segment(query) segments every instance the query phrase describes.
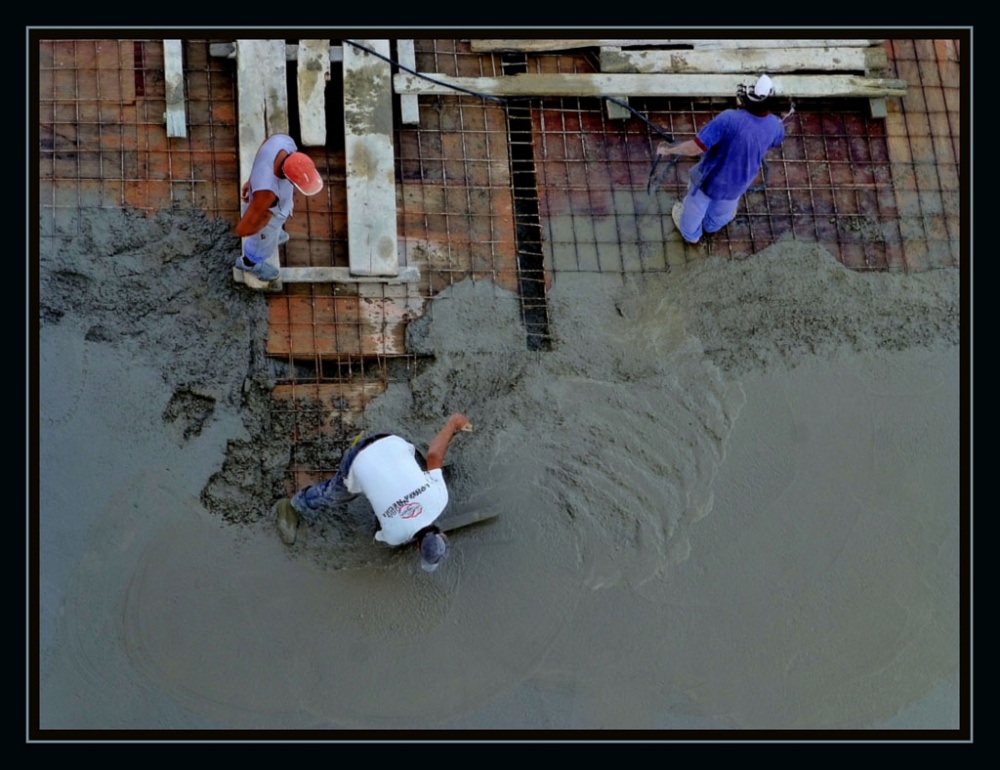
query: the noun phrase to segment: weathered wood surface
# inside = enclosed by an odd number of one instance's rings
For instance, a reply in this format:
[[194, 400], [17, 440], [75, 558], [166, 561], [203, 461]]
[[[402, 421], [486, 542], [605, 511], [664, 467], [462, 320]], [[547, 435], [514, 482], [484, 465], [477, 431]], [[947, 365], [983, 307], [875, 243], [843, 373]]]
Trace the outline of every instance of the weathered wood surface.
[[165, 39], [163, 43], [164, 53], [164, 68], [166, 99], [166, 109], [165, 118], [168, 137], [178, 137], [182, 138], [187, 136], [186, 120], [182, 41], [178, 39]]
[[329, 40], [301, 40], [298, 47], [297, 70], [298, 102], [300, 125], [300, 137], [302, 146], [325, 146], [326, 140], [325, 87], [330, 78], [331, 66], [329, 56]]
[[[404, 125], [418, 125], [419, 119], [418, 96], [402, 95], [400, 99], [401, 121]], [[400, 40], [396, 41], [398, 61], [400, 65], [416, 72], [416, 63], [414, 43], [411, 38], [410, 40]]]
[[[392, 79], [391, 65], [386, 60], [353, 45], [345, 46], [343, 68], [346, 178], [349, 261], [351, 274], [363, 276], [396, 276], [399, 271], [397, 235], [395, 174], [393, 146]], [[361, 40], [357, 43], [389, 59], [390, 52], [388, 40]]]
[[[731, 97], [747, 76], [735, 74], [543, 74], [524, 73], [505, 77], [457, 77], [436, 73], [426, 73], [432, 80], [399, 73], [392, 80], [398, 94], [439, 95], [456, 95], [456, 88], [492, 96], [540, 96], [599, 97], [616, 95], [678, 97]], [[864, 97], [905, 96], [907, 84], [905, 80], [851, 75], [825, 75], [781, 75], [773, 78], [776, 95], [788, 97]]]
[[[283, 54], [285, 45], [283, 40], [239, 40], [237, 53], [238, 87], [240, 111], [241, 172], [245, 172], [243, 180], [247, 179], [254, 155], [265, 137], [278, 133], [288, 133], [288, 105], [286, 61]], [[249, 153], [249, 164], [244, 165], [245, 153]], [[244, 143], [244, 133], [252, 142]]]
[[[601, 71], [609, 73], [623, 73], [636, 72], [627, 58], [620, 56], [622, 49], [615, 47], [602, 47], [600, 53]], [[624, 95], [614, 95], [615, 101], [607, 101], [606, 106], [607, 115], [611, 119], [628, 119], [631, 115], [630, 111], [624, 107], [628, 102], [628, 97]]]
[[365, 276], [353, 275], [350, 268], [338, 267], [306, 267], [294, 268], [282, 267], [280, 270], [282, 282], [287, 284], [296, 283], [364, 283], [392, 284], [413, 283], [419, 281], [420, 277], [419, 269], [415, 266], [401, 267], [396, 276]]
[[[222, 58], [236, 58], [236, 43], [214, 43], [209, 45], [210, 55]], [[285, 51], [286, 61], [296, 61], [299, 53], [299, 45], [295, 44], [286, 44]], [[329, 51], [330, 62], [337, 63], [342, 61], [342, 47], [338, 45], [331, 45]]]
[[609, 46], [626, 47], [689, 46], [705, 50], [735, 48], [787, 48], [872, 46], [884, 43], [884, 39], [724, 39], [570, 39], [563, 40], [531, 39], [474, 39], [469, 41], [472, 52], [539, 52], [569, 50], [581, 48]]
[[277, 289], [234, 267], [233, 272], [234, 281], [245, 283], [252, 288], [279, 291], [284, 284], [326, 284], [331, 283], [392, 285], [418, 282], [420, 278], [419, 268], [415, 266], [401, 267], [397, 276], [358, 276], [351, 273], [350, 268], [338, 267], [312, 267], [298, 268], [280, 267]]
[[618, 47], [602, 47], [600, 54], [601, 72], [664, 73], [755, 73], [766, 72], [770, 74], [809, 70], [827, 72], [846, 72], [869, 73], [888, 67], [888, 57], [885, 48], [836, 48], [826, 47], [787, 49], [766, 49], [754, 48], [723, 50], [624, 50]]
[[[266, 137], [274, 134], [288, 132], [288, 111], [286, 62], [284, 53], [285, 45], [284, 40], [238, 40], [237, 45], [237, 80], [239, 123], [240, 190], [249, 177], [257, 151]], [[233, 279], [255, 289], [281, 290], [280, 278], [268, 285], [243, 271], [233, 268]], [[280, 267], [276, 256], [268, 261], [275, 267]]]

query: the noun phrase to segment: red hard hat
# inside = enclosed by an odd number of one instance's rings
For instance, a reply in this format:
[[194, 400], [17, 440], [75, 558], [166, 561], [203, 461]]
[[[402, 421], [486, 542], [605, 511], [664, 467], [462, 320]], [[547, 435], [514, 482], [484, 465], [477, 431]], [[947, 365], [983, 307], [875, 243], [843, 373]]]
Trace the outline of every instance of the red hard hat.
[[314, 195], [322, 190], [323, 182], [311, 158], [303, 152], [294, 152], [287, 156], [282, 165], [282, 170], [285, 176], [299, 191], [308, 196]]

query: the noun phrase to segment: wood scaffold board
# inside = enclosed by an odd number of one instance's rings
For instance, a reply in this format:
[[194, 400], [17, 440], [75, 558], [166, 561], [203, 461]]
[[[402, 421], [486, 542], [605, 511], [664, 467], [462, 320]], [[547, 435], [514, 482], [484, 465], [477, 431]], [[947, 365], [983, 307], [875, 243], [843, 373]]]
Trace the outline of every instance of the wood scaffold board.
[[[400, 97], [401, 122], [405, 125], [417, 125], [419, 121], [418, 97], [405, 95]], [[416, 63], [414, 43], [412, 39], [396, 41], [398, 62], [402, 66], [416, 72]]]
[[500, 52], [533, 52], [537, 53], [594, 47], [598, 48], [607, 46], [626, 47], [691, 47], [708, 50], [744, 48], [802, 48], [830, 46], [839, 47], [866, 47], [885, 43], [884, 39], [750, 39], [555, 39], [551, 40], [537, 39], [474, 39], [469, 41], [471, 50], [477, 53]]
[[183, 138], [187, 136], [186, 121], [182, 39], [164, 39], [163, 43], [164, 51], [164, 65], [166, 108], [165, 119], [168, 137], [176, 137]]
[[[249, 177], [255, 156], [265, 138], [274, 134], [288, 132], [288, 109], [285, 46], [284, 40], [238, 40], [236, 46], [240, 157], [240, 190]], [[281, 291], [280, 278], [268, 285], [234, 266], [233, 279], [257, 290]], [[270, 262], [280, 269], [276, 255]]]
[[[348, 240], [350, 273], [356, 276], [396, 276], [399, 272], [398, 241], [397, 237], [395, 168], [393, 149], [393, 108], [391, 67], [388, 61], [390, 50], [388, 40], [357, 40], [360, 47], [345, 43], [343, 68]], [[381, 56], [373, 55], [364, 49], [374, 51]]]
[[[761, 72], [770, 74], [804, 72], [833, 74], [848, 73], [874, 78], [888, 67], [888, 54], [883, 44], [872, 46], [826, 46], [782, 48], [650, 49], [626, 49], [614, 46], [603, 46], [600, 50], [600, 67], [602, 72], [651, 74], [658, 73], [741, 73], [746, 76], [745, 84], [749, 85]], [[885, 117], [885, 97], [873, 97], [868, 100], [873, 117]], [[612, 111], [613, 104], [608, 102], [608, 117], [630, 117], [623, 110]]]
[[[222, 58], [236, 58], [236, 45], [233, 43], [214, 43], [209, 45], [210, 55]], [[285, 55], [287, 61], [297, 61], [300, 48], [299, 44], [292, 44], [290, 43], [285, 45]], [[342, 47], [338, 45], [331, 45], [329, 49], [329, 55], [331, 63], [338, 63], [342, 61]]]
[[[380, 88], [377, 98], [363, 105], [345, 100], [345, 125], [379, 127], [350, 135], [348, 147], [354, 146], [354, 163], [348, 162], [348, 187], [355, 215], [348, 220], [352, 255], [366, 254], [366, 249], [353, 244], [370, 238], [373, 224], [387, 231], [380, 234], [383, 249], [392, 253], [391, 263], [357, 266], [352, 256], [351, 268], [334, 267], [278, 268], [280, 277], [269, 285], [234, 267], [232, 279], [254, 289], [280, 293], [284, 283], [343, 283], [392, 285], [419, 281], [418, 267], [400, 267], [396, 244], [395, 183], [391, 136], [392, 124], [390, 75], [379, 59], [365, 56], [379, 62], [377, 79], [356, 93], [366, 98]], [[344, 61], [342, 46], [331, 46], [329, 40], [303, 40], [294, 46], [281, 40], [239, 40], [232, 43], [211, 44], [211, 55], [236, 59], [239, 110], [240, 188], [247, 179], [258, 149], [267, 136], [288, 131], [287, 62], [296, 62], [301, 133], [300, 146], [323, 146], [326, 142], [325, 87], [330, 75], [330, 64]], [[388, 45], [388, 41], [360, 41], [367, 46]], [[358, 66], [357, 50], [349, 46], [354, 54], [353, 65]]]
[[[457, 77], [436, 73], [426, 73], [429, 79], [403, 74], [396, 74], [393, 81], [397, 94], [453, 95], [464, 90], [492, 96], [538, 96], [599, 97], [620, 94], [635, 96], [692, 97], [731, 97], [747, 76], [736, 74], [547, 74], [524, 73], [503, 77]], [[905, 80], [849, 75], [778, 75], [772, 78], [776, 94], [786, 97], [879, 97], [905, 95], [907, 85]]]
[[325, 90], [331, 74], [331, 62], [329, 54], [329, 40], [300, 40], [298, 49], [297, 62], [298, 107], [299, 111], [301, 145], [306, 146], [322, 146], [326, 144], [326, 119]]
[[660, 49], [632, 50], [606, 46], [601, 49], [600, 59], [602, 72], [663, 73], [740, 73], [748, 75], [766, 72], [770, 75], [804, 70], [832, 72], [855, 72], [859, 74], [885, 69], [888, 65], [887, 51], [883, 47], [871, 48], [853, 47], [835, 48], [827, 47], [780, 49], [751, 48], [720, 50], [664, 50]]

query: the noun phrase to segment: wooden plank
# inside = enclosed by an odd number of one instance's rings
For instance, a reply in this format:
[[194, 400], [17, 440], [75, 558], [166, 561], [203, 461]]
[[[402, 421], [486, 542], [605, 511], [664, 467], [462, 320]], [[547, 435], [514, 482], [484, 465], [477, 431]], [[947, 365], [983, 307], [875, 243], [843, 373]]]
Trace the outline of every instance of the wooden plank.
[[823, 47], [867, 47], [885, 43], [884, 39], [741, 39], [737, 40], [689, 39], [564, 39], [547, 40], [533, 39], [475, 39], [469, 41], [472, 52], [542, 52], [606, 46], [630, 47], [673, 46], [690, 46], [708, 50], [731, 48], [794, 48]]
[[281, 278], [282, 283], [363, 283], [396, 284], [419, 282], [420, 276], [419, 268], [413, 266], [399, 268], [398, 274], [394, 276], [367, 276], [353, 275], [350, 268], [336, 267], [326, 267], [280, 268]]
[[[432, 80], [399, 73], [392, 79], [396, 92], [423, 95], [455, 95], [459, 89], [492, 96], [539, 96], [598, 97], [624, 93], [633, 96], [658, 96], [731, 97], [746, 77], [736, 74], [547, 74], [524, 73], [505, 77], [455, 77], [437, 73], [426, 73]], [[788, 97], [900, 97], [905, 95], [907, 84], [903, 79], [873, 78], [856, 75], [782, 75], [773, 78], [776, 95]]]
[[[249, 177], [255, 154], [266, 137], [264, 107], [265, 103], [263, 70], [257, 65], [260, 53], [257, 41], [237, 41], [237, 90], [239, 123], [238, 127], [240, 168], [240, 190]], [[250, 289], [263, 290], [269, 285], [234, 267], [232, 273], [235, 282], [246, 284]], [[241, 249], [246, 240], [241, 239]]]
[[[222, 58], [236, 58], [236, 44], [232, 43], [214, 43], [209, 45], [210, 55]], [[342, 47], [337, 45], [331, 45], [329, 51], [329, 55], [331, 63], [338, 63], [342, 62]], [[298, 57], [299, 44], [286, 44], [285, 55], [287, 61], [296, 61]]]
[[281, 53], [285, 43], [280, 40], [239, 40], [238, 44], [237, 67], [237, 81], [239, 108], [240, 175], [240, 187], [248, 179], [254, 158], [261, 144], [267, 136], [288, 131], [287, 87], [285, 61]]
[[[883, 60], [876, 60], [874, 56], [864, 73], [869, 76], [875, 76], [880, 72], [885, 70], [888, 66], [888, 54], [885, 46], [879, 46], [881, 47], [869, 49], [872, 53], [881, 53]], [[877, 119], [885, 119], [888, 113], [887, 104], [884, 97], [874, 97], [869, 100], [869, 109], [871, 117]]]
[[[287, 87], [283, 40], [238, 40], [237, 45], [237, 81], [239, 125], [240, 190], [248, 179], [257, 151], [266, 137], [275, 133], [287, 133]], [[281, 291], [280, 277], [269, 285], [236, 268], [232, 269], [234, 280], [256, 290]], [[279, 260], [275, 257], [268, 262], [278, 269]]]
[[351, 45], [345, 47], [343, 65], [346, 179], [349, 261], [351, 274], [356, 275], [396, 276], [400, 270], [397, 239], [395, 173], [393, 149], [392, 74], [389, 61], [389, 40], [358, 40], [359, 44], [381, 55], [376, 56], [361, 48]]
[[[401, 122], [405, 125], [417, 125], [419, 121], [418, 96], [402, 95], [400, 101]], [[396, 40], [398, 62], [402, 66], [416, 72], [416, 64], [414, 42], [410, 40]]]
[[165, 118], [168, 137], [187, 137], [186, 120], [182, 41], [178, 39], [167, 39], [163, 41], [164, 53], [164, 68], [166, 99], [166, 109]]
[[300, 40], [298, 48], [297, 69], [298, 101], [300, 125], [300, 137], [302, 146], [324, 146], [326, 142], [326, 132], [325, 87], [330, 78], [331, 67], [329, 55], [329, 40]]
[[600, 54], [601, 72], [664, 73], [755, 73], [766, 72], [770, 74], [808, 70], [830, 72], [853, 72], [869, 74], [888, 66], [887, 54], [884, 48], [836, 48], [828, 47], [785, 49], [767, 49], [753, 48], [712, 51], [704, 50], [624, 50], [612, 47], [602, 47]]
[[[350, 268], [338, 267], [311, 267], [297, 268], [279, 267], [280, 275], [276, 291], [280, 291], [282, 285], [299, 283], [316, 284], [338, 283], [349, 284], [358, 284], [369, 283], [383, 285], [393, 285], [419, 282], [420, 278], [419, 268], [415, 266], [400, 267], [397, 276], [365, 276], [351, 275]], [[270, 288], [269, 284], [262, 282], [234, 267], [233, 272], [234, 281], [244, 283], [256, 289]]]
[[[606, 72], [615, 72], [622, 73], [635, 72], [628, 61], [622, 57], [622, 48], [615, 46], [601, 46], [600, 53], [601, 71]], [[605, 102], [608, 119], [628, 119], [631, 115], [630, 111], [617, 103], [609, 100]], [[619, 102], [628, 104], [628, 97], [623, 95], [617, 95], [613, 97]]]

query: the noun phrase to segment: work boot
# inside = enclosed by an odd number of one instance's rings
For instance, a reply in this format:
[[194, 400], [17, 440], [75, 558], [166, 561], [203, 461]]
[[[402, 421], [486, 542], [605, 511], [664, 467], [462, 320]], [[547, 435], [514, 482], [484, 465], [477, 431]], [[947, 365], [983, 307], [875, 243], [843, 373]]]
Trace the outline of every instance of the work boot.
[[299, 518], [299, 514], [291, 505], [289, 498], [283, 498], [274, 505], [277, 525], [283, 544], [290, 545], [294, 544], [296, 537]]
[[272, 265], [265, 261], [254, 263], [248, 263], [244, 257], [241, 255], [236, 258], [236, 267], [249, 273], [258, 279], [265, 282], [271, 282], [277, 279], [280, 274], [279, 270]]

